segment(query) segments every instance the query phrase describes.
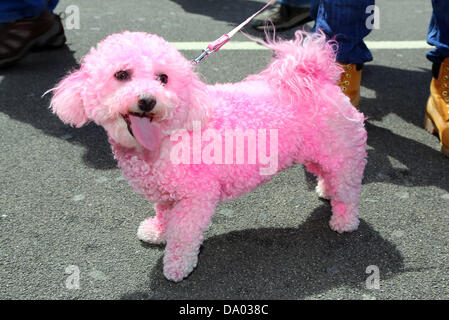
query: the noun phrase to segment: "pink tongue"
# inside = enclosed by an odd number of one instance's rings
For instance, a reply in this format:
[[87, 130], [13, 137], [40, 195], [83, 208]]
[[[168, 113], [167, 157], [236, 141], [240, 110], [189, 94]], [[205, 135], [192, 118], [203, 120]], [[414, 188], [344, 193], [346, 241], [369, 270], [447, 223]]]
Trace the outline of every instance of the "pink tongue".
[[151, 123], [149, 118], [144, 117], [140, 117], [129, 114], [129, 118], [131, 123], [131, 129], [136, 140], [144, 147], [149, 150], [153, 150], [157, 149], [160, 143], [162, 136], [161, 130], [158, 127], [158, 126]]

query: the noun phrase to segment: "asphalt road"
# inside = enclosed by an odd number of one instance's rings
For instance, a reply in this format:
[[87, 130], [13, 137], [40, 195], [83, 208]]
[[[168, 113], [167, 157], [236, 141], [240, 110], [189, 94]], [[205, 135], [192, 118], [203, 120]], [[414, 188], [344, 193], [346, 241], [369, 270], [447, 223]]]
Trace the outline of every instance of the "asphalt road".
[[[80, 30], [66, 30], [69, 45], [61, 50], [31, 54], [17, 66], [0, 72], [0, 299], [228, 299], [449, 299], [449, 160], [440, 153], [438, 139], [426, 133], [422, 127], [425, 103], [429, 92], [430, 64], [425, 57], [426, 49], [391, 49], [373, 50], [374, 61], [365, 65], [360, 110], [367, 115], [369, 154], [360, 203], [361, 225], [355, 233], [339, 235], [328, 228], [330, 205], [320, 200], [314, 192], [315, 180], [298, 165], [283, 172], [254, 192], [220, 206], [207, 233], [197, 269], [183, 282], [174, 285], [162, 276], [162, 247], [141, 245], [135, 234], [140, 221], [154, 213], [151, 205], [132, 191], [117, 169], [102, 129], [92, 124], [77, 130], [66, 126], [48, 111], [49, 97], [40, 96], [56, 84], [92, 46], [109, 34], [127, 29], [156, 33], [171, 41], [209, 41], [215, 39], [259, 8], [262, 1], [238, 0], [232, 1], [210, 0], [93, 1], [83, 0], [76, 2], [80, 9]], [[380, 29], [372, 32], [366, 40], [424, 40], [431, 12], [430, 1], [376, 1], [381, 11]], [[199, 68], [209, 83], [237, 81], [263, 68], [271, 58], [269, 51], [223, 50], [203, 62]], [[378, 266], [380, 274], [380, 289], [366, 289], [367, 266]], [[67, 286], [66, 268], [73, 265], [79, 270], [79, 290]], [[63, 12], [73, 2], [64, 0], [57, 6], [56, 12]], [[187, 58], [194, 58], [200, 51], [182, 51]], [[239, 34], [233, 41], [248, 41]]]

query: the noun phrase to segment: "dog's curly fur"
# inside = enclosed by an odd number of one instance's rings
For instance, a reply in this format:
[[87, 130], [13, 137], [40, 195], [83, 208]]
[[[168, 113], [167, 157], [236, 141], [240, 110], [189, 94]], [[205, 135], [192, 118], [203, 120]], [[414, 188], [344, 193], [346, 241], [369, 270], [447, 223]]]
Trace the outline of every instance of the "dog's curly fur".
[[[164, 259], [164, 274], [168, 280], [179, 281], [188, 276], [195, 267], [203, 235], [219, 202], [246, 193], [267, 180], [274, 174], [260, 175], [262, 165], [258, 160], [255, 164], [189, 164], [185, 163], [175, 164], [170, 159], [170, 152], [177, 143], [169, 135], [182, 128], [191, 137], [195, 120], [203, 130], [214, 129], [224, 136], [225, 129], [278, 129], [278, 171], [299, 162], [318, 177], [317, 191], [319, 195], [330, 199], [333, 213], [329, 225], [336, 232], [352, 231], [358, 228], [358, 204], [363, 173], [366, 161], [366, 132], [364, 128], [364, 116], [353, 107], [336, 83], [342, 70], [335, 62], [335, 47], [321, 33], [307, 34], [298, 30], [294, 40], [270, 40], [263, 44], [274, 51], [274, 57], [268, 68], [237, 83], [207, 85], [201, 82], [190, 61], [186, 59], [170, 44], [158, 36], [137, 32], [125, 32], [109, 36], [83, 58], [80, 69], [67, 76], [54, 89], [51, 108], [64, 122], [79, 127], [92, 120], [105, 128], [119, 167], [135, 191], [143, 195], [155, 205], [156, 216], [143, 221], [138, 230], [138, 238], [153, 243], [166, 243]], [[157, 100], [152, 125], [160, 132], [155, 150], [147, 150], [129, 131], [123, 114], [136, 110], [138, 97], [149, 94]], [[126, 70], [131, 77], [123, 82], [113, 77], [119, 70]], [[157, 79], [162, 73], [169, 78], [166, 84]]]

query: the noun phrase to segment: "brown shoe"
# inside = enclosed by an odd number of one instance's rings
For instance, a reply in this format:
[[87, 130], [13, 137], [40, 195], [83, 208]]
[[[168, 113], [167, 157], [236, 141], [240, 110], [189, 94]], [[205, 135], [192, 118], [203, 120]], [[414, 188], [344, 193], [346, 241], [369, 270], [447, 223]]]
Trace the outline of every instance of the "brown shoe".
[[363, 64], [348, 64], [338, 63], [343, 67], [344, 71], [341, 75], [340, 80], [338, 84], [342, 90], [344, 94], [350, 98], [350, 100], [354, 107], [358, 107], [360, 100], [360, 88], [362, 72]]
[[433, 68], [434, 76], [430, 85], [430, 95], [427, 102], [424, 127], [430, 134], [438, 134], [441, 145], [441, 151], [449, 158], [449, 56], [439, 65], [435, 63]]
[[66, 40], [60, 17], [51, 13], [47, 8], [38, 17], [23, 19], [4, 24], [0, 32], [0, 68], [12, 65], [22, 58], [32, 50], [39, 50], [55, 48], [63, 46]]

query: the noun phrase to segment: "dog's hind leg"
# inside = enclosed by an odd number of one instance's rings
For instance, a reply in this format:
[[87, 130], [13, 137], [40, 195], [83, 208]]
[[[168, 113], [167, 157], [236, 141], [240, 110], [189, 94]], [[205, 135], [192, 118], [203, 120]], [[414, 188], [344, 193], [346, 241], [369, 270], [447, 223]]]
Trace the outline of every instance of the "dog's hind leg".
[[[359, 224], [358, 213], [358, 205], [359, 201], [364, 168], [366, 163], [364, 148], [357, 152], [347, 153], [352, 155], [347, 157], [343, 156], [338, 162], [331, 165], [325, 166], [327, 168], [321, 172], [321, 180], [319, 180], [319, 186], [324, 188], [327, 197], [330, 199], [333, 213], [329, 223], [331, 229], [340, 233], [353, 231], [357, 229]], [[344, 151], [340, 150], [340, 155], [345, 155]]]
[[321, 166], [317, 163], [313, 162], [306, 162], [305, 165], [306, 170], [313, 174], [317, 177], [318, 182], [316, 187], [315, 190], [320, 198], [326, 199], [328, 200], [330, 199], [328, 190], [329, 188], [326, 183], [325, 179], [323, 178], [323, 174]]
[[[316, 140], [313, 158], [314, 160], [305, 162], [306, 169], [318, 177], [317, 193], [323, 198], [330, 199], [333, 213], [329, 224], [332, 230], [342, 233], [356, 230], [359, 224], [358, 213], [358, 206], [363, 175], [364, 168], [366, 163], [366, 133], [363, 128], [363, 123], [358, 124], [356, 123], [352, 126], [344, 127], [338, 131], [341, 139], [333, 139], [331, 144], [321, 140]], [[334, 137], [338, 136], [337, 133], [330, 135]]]
[[330, 197], [328, 193], [328, 187], [326, 184], [325, 179], [320, 176], [318, 176], [318, 182], [315, 190], [320, 198], [327, 199], [325, 200], [330, 200]]
[[159, 203], [155, 205], [156, 216], [146, 219], [142, 221], [138, 229], [137, 234], [138, 238], [143, 241], [155, 244], [160, 244], [165, 242], [164, 236], [166, 229], [166, 215], [167, 211], [171, 208], [171, 204], [165, 203]]
[[[359, 223], [358, 216], [358, 205], [361, 185], [365, 163], [363, 158], [358, 162], [346, 163], [343, 167], [339, 167], [334, 170], [329, 171], [322, 169], [320, 165], [316, 164], [310, 164], [306, 165], [307, 170], [315, 174], [318, 178], [318, 184], [316, 190], [320, 197], [330, 200], [333, 213], [329, 223], [331, 229], [340, 233], [353, 231], [357, 229]], [[312, 168], [316, 166], [321, 169]]]

